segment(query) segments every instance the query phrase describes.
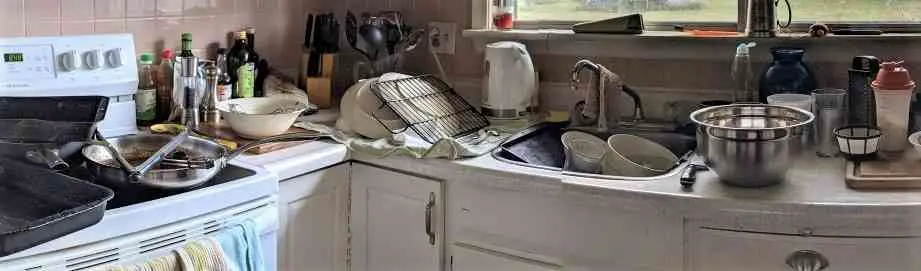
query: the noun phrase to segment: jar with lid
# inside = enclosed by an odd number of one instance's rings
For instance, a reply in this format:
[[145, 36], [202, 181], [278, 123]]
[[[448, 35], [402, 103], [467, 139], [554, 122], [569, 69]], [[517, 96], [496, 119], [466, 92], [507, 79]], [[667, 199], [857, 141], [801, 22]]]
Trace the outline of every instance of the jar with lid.
[[492, 7], [491, 7], [493, 18], [493, 24], [497, 29], [502, 30], [508, 30], [514, 28], [514, 0], [492, 0]]

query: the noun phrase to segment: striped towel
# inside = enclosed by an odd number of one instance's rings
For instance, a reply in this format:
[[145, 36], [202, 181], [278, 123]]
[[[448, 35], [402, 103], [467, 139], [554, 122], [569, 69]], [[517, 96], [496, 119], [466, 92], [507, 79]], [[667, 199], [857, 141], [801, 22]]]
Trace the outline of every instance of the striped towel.
[[93, 270], [96, 271], [230, 271], [224, 252], [219, 243], [214, 238], [207, 238], [197, 241], [191, 242], [180, 248], [171, 251], [166, 255], [161, 256], [137, 263], [101, 267]]

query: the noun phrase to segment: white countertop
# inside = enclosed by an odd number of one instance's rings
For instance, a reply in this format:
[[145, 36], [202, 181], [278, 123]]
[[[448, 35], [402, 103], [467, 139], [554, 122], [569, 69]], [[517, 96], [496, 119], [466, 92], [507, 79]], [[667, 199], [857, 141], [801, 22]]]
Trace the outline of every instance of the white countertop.
[[691, 191], [682, 190], [677, 175], [653, 181], [628, 181], [585, 178], [565, 175], [558, 171], [545, 170], [504, 163], [488, 155], [470, 159], [454, 161], [444, 160], [419, 160], [401, 157], [379, 158], [358, 154], [350, 154], [346, 147], [328, 140], [312, 142], [262, 155], [247, 155], [237, 158], [244, 162], [262, 166], [278, 175], [283, 180], [318, 170], [353, 159], [367, 163], [432, 177], [444, 179], [484, 183], [524, 189], [564, 189], [593, 195], [666, 200], [691, 201], [728, 206], [729, 201], [741, 206], [760, 205], [834, 206], [839, 207], [857, 206], [870, 207], [914, 207], [921, 206], [921, 191], [916, 190], [900, 191], [866, 191], [850, 189], [844, 184], [844, 159], [823, 159], [805, 153], [791, 170], [787, 182], [776, 186], [757, 189], [731, 187], [721, 183], [713, 172], [701, 172], [698, 176], [698, 182]]

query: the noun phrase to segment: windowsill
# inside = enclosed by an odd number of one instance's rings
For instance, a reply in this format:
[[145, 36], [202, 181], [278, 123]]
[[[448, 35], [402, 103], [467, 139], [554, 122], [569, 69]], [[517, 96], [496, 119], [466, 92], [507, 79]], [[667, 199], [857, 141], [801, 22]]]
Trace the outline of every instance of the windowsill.
[[788, 41], [815, 42], [841, 40], [917, 40], [921, 41], [921, 33], [898, 33], [878, 35], [830, 35], [820, 38], [814, 38], [804, 33], [783, 34], [773, 38], [750, 38], [741, 33], [736, 36], [718, 36], [714, 37], [704, 36], [693, 36], [686, 32], [668, 31], [646, 31], [642, 34], [635, 35], [623, 34], [576, 34], [572, 30], [552, 29], [528, 30], [513, 30], [474, 29], [463, 31], [463, 36], [468, 38], [487, 39], [507, 39], [527, 41], [564, 41], [568, 40], [583, 41], [626, 40], [632, 39], [637, 40], [700, 40], [715, 41], [719, 40], [732, 41], [752, 40], [759, 41], [776, 41], [781, 42]]

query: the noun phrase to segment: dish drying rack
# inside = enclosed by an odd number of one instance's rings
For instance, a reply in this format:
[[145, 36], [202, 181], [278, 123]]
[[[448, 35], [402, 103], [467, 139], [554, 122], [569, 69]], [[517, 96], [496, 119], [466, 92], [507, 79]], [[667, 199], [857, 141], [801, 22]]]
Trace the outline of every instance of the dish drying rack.
[[384, 104], [378, 109], [389, 109], [399, 117], [405, 127], [393, 127], [395, 124], [383, 121], [375, 114], [371, 115], [393, 133], [400, 133], [410, 128], [424, 140], [433, 144], [444, 138], [460, 138], [477, 132], [490, 125], [489, 121], [472, 106], [443, 81], [432, 75], [423, 75], [409, 78], [384, 81], [377, 81], [372, 84], [371, 90]]

